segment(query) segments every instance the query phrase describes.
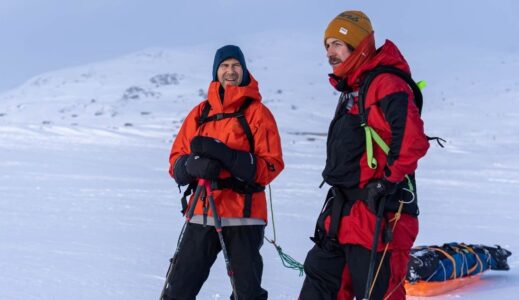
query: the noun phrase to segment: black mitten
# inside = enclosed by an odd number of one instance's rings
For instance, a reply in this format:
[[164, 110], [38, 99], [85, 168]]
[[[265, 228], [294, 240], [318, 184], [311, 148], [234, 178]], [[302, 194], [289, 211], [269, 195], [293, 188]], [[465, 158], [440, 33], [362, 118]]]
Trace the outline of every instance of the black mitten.
[[377, 214], [379, 201], [382, 197], [390, 195], [395, 193], [397, 189], [397, 183], [393, 183], [384, 179], [379, 179], [369, 182], [365, 187], [367, 190], [367, 195], [365, 201], [369, 209], [375, 214]]
[[221, 164], [216, 160], [208, 158], [193, 154], [188, 157], [186, 164], [187, 173], [191, 176], [196, 178], [200, 178], [212, 180], [217, 179], [221, 169]]
[[225, 168], [235, 177], [246, 182], [253, 182], [256, 174], [256, 157], [252, 153], [244, 151], [235, 150], [230, 148], [224, 143], [214, 138], [202, 136], [195, 136], [192, 140], [190, 145], [192, 153], [220, 161], [224, 168]]
[[186, 163], [188, 159], [189, 155], [184, 155], [177, 158], [177, 159], [174, 164], [173, 171], [174, 172], [173, 176], [178, 185], [184, 186], [192, 182], [195, 178], [188, 174], [186, 167]]

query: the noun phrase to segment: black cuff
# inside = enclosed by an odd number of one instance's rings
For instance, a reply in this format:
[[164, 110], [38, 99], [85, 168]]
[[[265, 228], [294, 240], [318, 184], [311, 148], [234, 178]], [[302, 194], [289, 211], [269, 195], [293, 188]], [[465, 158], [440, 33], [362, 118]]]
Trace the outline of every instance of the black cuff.
[[227, 166], [232, 175], [238, 179], [245, 182], [249, 183], [254, 182], [256, 175], [256, 159], [255, 155], [249, 152], [241, 151], [234, 151], [233, 159], [231, 163]]
[[182, 186], [186, 185], [190, 183], [195, 179], [187, 173], [186, 164], [187, 158], [188, 160], [189, 155], [183, 155], [178, 158], [175, 162], [173, 169], [174, 173], [173, 176], [177, 184]]

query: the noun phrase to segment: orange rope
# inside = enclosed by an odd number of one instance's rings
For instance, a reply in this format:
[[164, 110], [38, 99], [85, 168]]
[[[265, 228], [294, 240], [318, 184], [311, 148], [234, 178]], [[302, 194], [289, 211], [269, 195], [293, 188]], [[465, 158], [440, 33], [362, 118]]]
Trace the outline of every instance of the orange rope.
[[[385, 247], [380, 261], [378, 265], [377, 270], [374, 277], [370, 288], [369, 295], [370, 297], [377, 279], [379, 274], [386, 254], [388, 250], [389, 244], [388, 242]], [[394, 221], [392, 229], [393, 233], [397, 223], [401, 216], [401, 212], [403, 207], [403, 201], [400, 201], [399, 207], [393, 218], [389, 221]], [[377, 237], [376, 237], [374, 238], [379, 238]]]
[[393, 289], [383, 300], [386, 300], [390, 298], [391, 296], [398, 288], [399, 287], [405, 282], [405, 275], [404, 277]]
[[[479, 265], [480, 271], [479, 273], [484, 271], [483, 268], [483, 263], [480, 258], [477, 254], [472, 248], [467, 245], [463, 244], [460, 244], [460, 247], [462, 247], [473, 254], [474, 254], [477, 260], [477, 264], [472, 268], [469, 271], [469, 273], [472, 273]], [[469, 275], [468, 273], [467, 275]]]

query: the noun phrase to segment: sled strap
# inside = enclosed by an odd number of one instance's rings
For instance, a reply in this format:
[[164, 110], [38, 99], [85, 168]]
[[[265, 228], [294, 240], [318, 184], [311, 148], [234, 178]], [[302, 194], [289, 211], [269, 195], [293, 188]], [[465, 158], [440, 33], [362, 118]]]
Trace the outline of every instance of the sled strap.
[[[454, 258], [446, 251], [441, 248], [437, 247], [429, 247], [429, 248], [442, 254], [448, 259], [450, 260], [453, 265], [453, 267], [451, 275], [450, 274], [449, 279], [456, 279], [456, 262]], [[447, 279], [446, 277], [445, 279]]]
[[465, 244], [462, 243], [458, 245], [461, 247], [474, 255], [477, 261], [477, 264], [467, 271], [470, 273], [466, 275], [468, 275], [476, 270], [477, 267], [479, 267], [479, 272], [477, 273], [480, 273], [484, 271], [483, 268], [483, 263], [480, 258], [478, 254], [473, 250], [473, 248]]

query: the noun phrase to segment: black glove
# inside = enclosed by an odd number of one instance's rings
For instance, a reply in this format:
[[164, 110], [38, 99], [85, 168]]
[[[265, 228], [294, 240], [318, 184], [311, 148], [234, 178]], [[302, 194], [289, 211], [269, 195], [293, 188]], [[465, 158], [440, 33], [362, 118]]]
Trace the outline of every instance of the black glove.
[[251, 153], [232, 149], [222, 142], [214, 138], [202, 136], [195, 136], [192, 140], [190, 145], [192, 153], [202, 156], [218, 160], [232, 175], [240, 180], [247, 182], [253, 182], [256, 174], [256, 157]]
[[208, 158], [193, 154], [191, 154], [188, 158], [186, 163], [186, 167], [187, 173], [191, 176], [196, 178], [200, 178], [212, 180], [217, 179], [221, 169], [221, 164], [216, 160]]
[[188, 159], [189, 155], [183, 155], [178, 158], [175, 162], [173, 169], [174, 173], [174, 178], [178, 185], [183, 186], [188, 184], [192, 182], [195, 178], [188, 174], [186, 167], [186, 163]]
[[370, 182], [364, 187], [367, 189], [367, 195], [365, 201], [370, 211], [377, 215], [379, 201], [382, 197], [390, 195], [395, 193], [397, 189], [398, 183], [393, 183], [384, 179], [378, 179]]

